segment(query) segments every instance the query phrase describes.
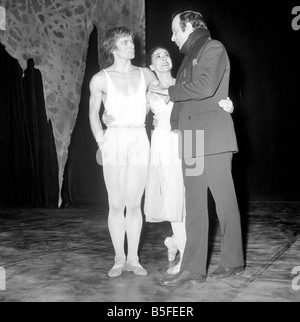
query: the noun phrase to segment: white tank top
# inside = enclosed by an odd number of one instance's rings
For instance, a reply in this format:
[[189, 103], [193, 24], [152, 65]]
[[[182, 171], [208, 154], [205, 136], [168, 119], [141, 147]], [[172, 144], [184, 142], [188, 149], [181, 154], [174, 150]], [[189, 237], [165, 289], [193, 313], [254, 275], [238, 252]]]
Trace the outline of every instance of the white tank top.
[[146, 101], [146, 94], [144, 74], [141, 68], [139, 68], [141, 74], [140, 83], [138, 89], [136, 93], [130, 96], [123, 96], [120, 92], [116, 90], [112, 81], [106, 70], [104, 69], [107, 81], [107, 95], [105, 104], [104, 104], [108, 114], [109, 114], [115, 117], [115, 121], [109, 124], [108, 126], [144, 126], [145, 122], [147, 102]]

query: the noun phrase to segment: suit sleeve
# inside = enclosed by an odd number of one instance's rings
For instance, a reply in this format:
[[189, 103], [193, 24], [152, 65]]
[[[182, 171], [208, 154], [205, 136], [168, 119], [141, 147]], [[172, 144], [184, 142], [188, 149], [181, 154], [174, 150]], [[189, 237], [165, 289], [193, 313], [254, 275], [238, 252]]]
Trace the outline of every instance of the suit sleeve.
[[194, 75], [192, 81], [176, 85], [169, 87], [169, 92], [170, 100], [174, 102], [181, 102], [191, 100], [201, 100], [213, 96], [217, 89], [221, 81], [228, 64], [227, 56], [226, 51], [223, 45], [218, 42], [209, 45], [205, 48], [197, 65], [193, 66], [193, 71]]

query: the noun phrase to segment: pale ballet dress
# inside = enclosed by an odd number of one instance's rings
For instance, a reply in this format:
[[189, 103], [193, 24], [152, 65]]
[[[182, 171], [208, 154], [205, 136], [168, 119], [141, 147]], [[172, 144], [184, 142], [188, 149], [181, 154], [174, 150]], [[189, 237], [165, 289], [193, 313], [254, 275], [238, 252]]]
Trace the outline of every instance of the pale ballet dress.
[[165, 105], [165, 97], [154, 93], [149, 93], [149, 102], [152, 110], [158, 122], [158, 124], [152, 133], [151, 140], [151, 148], [147, 182], [145, 192], [145, 199], [144, 208], [145, 218], [147, 222], [160, 222], [164, 221], [177, 222], [181, 222], [185, 216], [185, 202], [183, 177], [181, 163], [178, 151], [178, 134], [171, 132], [170, 120], [170, 116], [173, 105], [172, 101]]

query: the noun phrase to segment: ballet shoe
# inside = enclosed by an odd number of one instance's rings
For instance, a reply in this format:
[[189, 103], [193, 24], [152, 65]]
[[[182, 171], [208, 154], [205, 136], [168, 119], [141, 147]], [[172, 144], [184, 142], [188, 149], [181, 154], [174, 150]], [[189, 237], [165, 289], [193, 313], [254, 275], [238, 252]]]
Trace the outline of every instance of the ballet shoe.
[[129, 263], [127, 262], [125, 265], [124, 270], [131, 272], [138, 276], [143, 276], [147, 275], [147, 271], [142, 267], [138, 261], [134, 261]]
[[125, 269], [125, 260], [121, 258], [117, 258], [115, 259], [115, 263], [114, 265], [108, 273], [108, 276], [114, 278], [120, 276]]
[[174, 241], [173, 237], [167, 237], [164, 242], [165, 245], [168, 249], [168, 260], [171, 262], [175, 260], [178, 250], [178, 249]]
[[175, 275], [178, 274], [181, 268], [181, 260], [177, 263], [178, 264], [174, 266], [169, 268], [167, 271], [167, 273], [171, 275]]

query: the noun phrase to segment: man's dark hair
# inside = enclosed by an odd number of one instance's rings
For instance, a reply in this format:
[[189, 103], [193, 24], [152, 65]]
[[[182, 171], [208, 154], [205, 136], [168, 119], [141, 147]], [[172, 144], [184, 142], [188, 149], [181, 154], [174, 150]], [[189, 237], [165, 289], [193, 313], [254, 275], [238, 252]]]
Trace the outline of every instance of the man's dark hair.
[[108, 64], [113, 64], [114, 60], [113, 54], [112, 53], [116, 48], [116, 43], [119, 39], [123, 37], [130, 36], [134, 39], [134, 35], [132, 31], [126, 27], [124, 26], [120, 26], [108, 30], [105, 34], [102, 42], [101, 51], [103, 57]]
[[181, 10], [179, 11], [178, 11], [172, 15], [172, 21], [175, 17], [175, 16], [179, 15], [180, 21], [180, 23], [182, 31], [185, 31], [186, 25], [188, 22], [191, 23], [191, 24], [194, 29], [203, 28], [207, 29], [207, 25], [201, 13], [191, 10]]

